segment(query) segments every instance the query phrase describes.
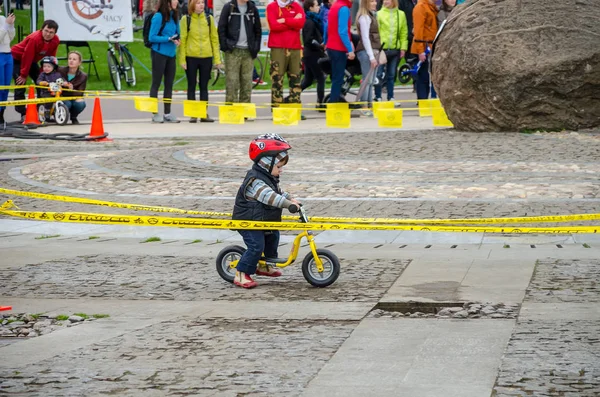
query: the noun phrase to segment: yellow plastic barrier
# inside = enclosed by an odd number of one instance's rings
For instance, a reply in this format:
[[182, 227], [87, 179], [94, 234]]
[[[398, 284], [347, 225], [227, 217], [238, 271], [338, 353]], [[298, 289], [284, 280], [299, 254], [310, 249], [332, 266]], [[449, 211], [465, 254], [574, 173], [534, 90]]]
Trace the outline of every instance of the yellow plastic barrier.
[[219, 124], [244, 124], [245, 120], [244, 121], [245, 108], [243, 104], [236, 104], [232, 105], [223, 105], [219, 106]]
[[207, 118], [207, 101], [202, 101], [184, 100], [183, 105], [183, 113], [185, 117], [196, 118]]
[[383, 109], [379, 111], [378, 124], [380, 127], [395, 128], [401, 128], [403, 120], [403, 111], [400, 109]]

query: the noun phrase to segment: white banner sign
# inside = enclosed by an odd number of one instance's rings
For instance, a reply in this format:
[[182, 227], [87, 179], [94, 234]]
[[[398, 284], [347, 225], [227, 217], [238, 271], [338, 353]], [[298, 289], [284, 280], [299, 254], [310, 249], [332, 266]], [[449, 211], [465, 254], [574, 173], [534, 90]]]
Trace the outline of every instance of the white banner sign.
[[62, 41], [106, 41], [108, 33], [119, 28], [124, 28], [118, 41], [133, 42], [132, 9], [131, 0], [44, 0], [44, 18], [55, 20], [59, 25], [58, 35]]

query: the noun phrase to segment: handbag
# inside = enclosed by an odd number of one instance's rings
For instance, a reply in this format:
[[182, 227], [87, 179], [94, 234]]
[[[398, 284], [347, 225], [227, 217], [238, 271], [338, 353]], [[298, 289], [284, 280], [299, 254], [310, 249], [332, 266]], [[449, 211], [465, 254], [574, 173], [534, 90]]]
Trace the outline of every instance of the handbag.
[[378, 63], [378, 65], [383, 65], [387, 63], [387, 60], [386, 51], [378, 50], [374, 50], [374, 56]]

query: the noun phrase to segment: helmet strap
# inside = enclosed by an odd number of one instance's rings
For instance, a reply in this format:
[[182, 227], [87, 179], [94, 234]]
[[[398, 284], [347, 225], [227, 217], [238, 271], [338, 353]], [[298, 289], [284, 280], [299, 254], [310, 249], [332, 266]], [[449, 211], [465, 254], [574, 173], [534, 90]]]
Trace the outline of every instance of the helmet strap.
[[272, 171], [274, 166], [277, 155], [273, 156], [272, 157], [271, 163], [269, 169], [269, 173], [270, 175]]

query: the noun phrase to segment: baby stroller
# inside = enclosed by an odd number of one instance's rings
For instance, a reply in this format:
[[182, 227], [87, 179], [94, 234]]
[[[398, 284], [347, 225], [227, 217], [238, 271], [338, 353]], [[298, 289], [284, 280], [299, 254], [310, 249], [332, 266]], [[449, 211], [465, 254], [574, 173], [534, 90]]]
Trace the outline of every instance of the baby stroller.
[[[361, 81], [355, 77], [361, 75], [361, 68], [358, 60], [356, 57], [352, 60], [347, 60], [346, 68], [343, 83], [341, 89], [341, 94], [340, 99], [344, 102], [352, 102], [345, 98], [347, 94], [357, 95], [358, 91], [353, 89], [354, 86]], [[318, 62], [321, 69], [326, 75], [331, 76], [331, 63], [328, 57], [323, 57]], [[356, 34], [352, 34], [352, 40], [355, 47], [357, 46], [360, 38], [360, 36]], [[324, 103], [328, 103], [330, 98], [330, 94], [326, 94], [324, 98]], [[352, 108], [356, 105], [349, 105]], [[359, 108], [360, 104], [355, 106]]]

